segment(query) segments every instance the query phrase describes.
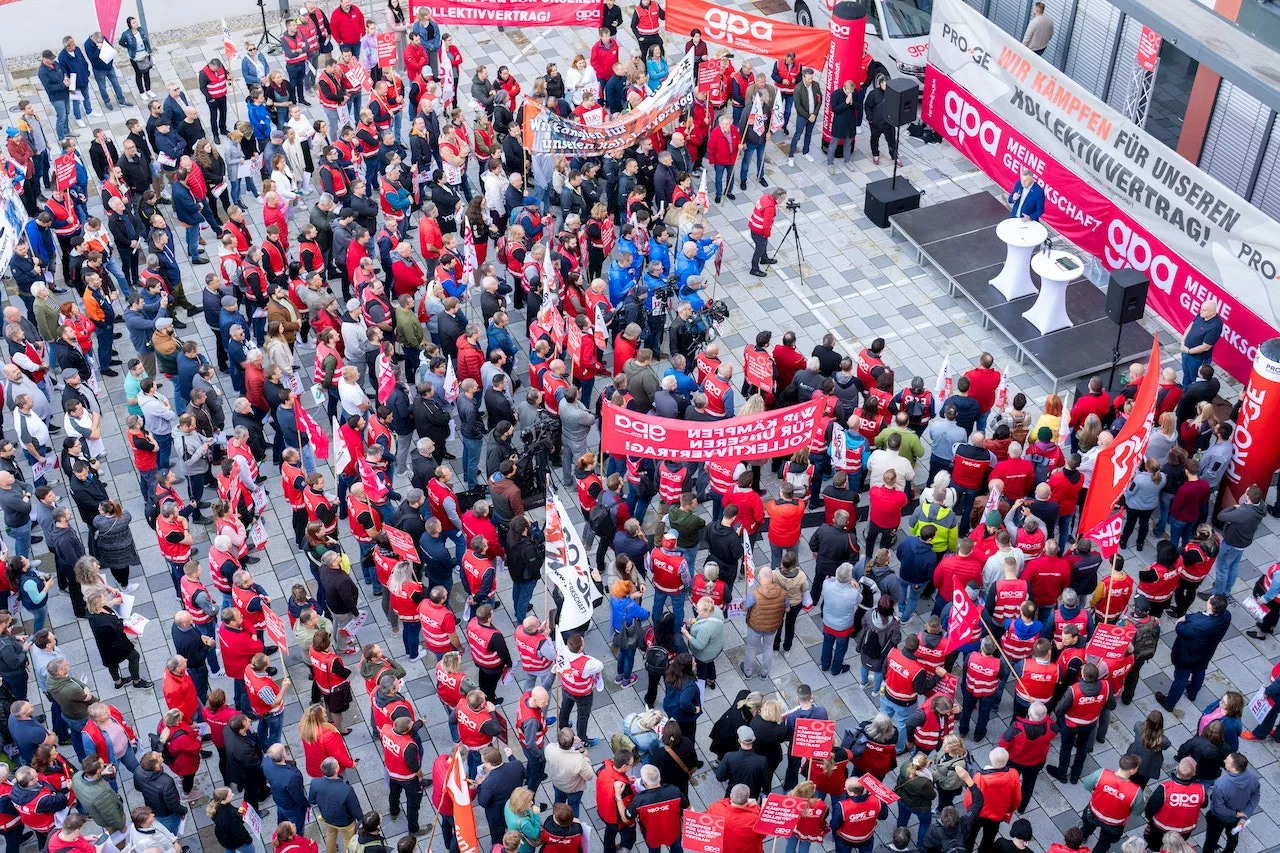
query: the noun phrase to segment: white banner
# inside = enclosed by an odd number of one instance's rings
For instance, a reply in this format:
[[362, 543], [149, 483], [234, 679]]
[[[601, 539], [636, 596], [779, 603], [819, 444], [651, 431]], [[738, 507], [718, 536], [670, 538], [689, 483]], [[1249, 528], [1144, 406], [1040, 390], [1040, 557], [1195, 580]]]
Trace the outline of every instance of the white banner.
[[[1212, 294], [1194, 274], [1195, 269], [1228, 292], [1222, 313], [1225, 324], [1224, 342], [1251, 361], [1250, 349], [1258, 344], [1247, 317], [1240, 317], [1233, 335], [1231, 308], [1246, 308], [1273, 329], [1280, 326], [1280, 299], [1271, 285], [1280, 270], [1280, 225], [1213, 177], [1193, 165], [988, 20], [961, 0], [937, 0], [933, 6], [928, 62], [1056, 160], [1095, 187], [1164, 246], [1151, 243], [1120, 219], [1101, 220], [1105, 211], [1075, 208], [1072, 215], [1080, 224], [1106, 229], [1106, 266], [1128, 266], [1148, 273], [1154, 286], [1186, 311], [1175, 320], [1189, 321], [1201, 301]], [[992, 157], [1002, 157], [1009, 169], [1009, 190], [1021, 165], [1041, 175], [1045, 167], [1036, 153], [1022, 150], [993, 123], [984, 120], [973, 107], [956, 100], [947, 104], [945, 135], [977, 143]], [[1046, 204], [1071, 206], [1072, 200], [1059, 198], [1055, 187], [1046, 186]]]
[[555, 584], [565, 599], [556, 620], [558, 626], [576, 627], [589, 621], [594, 607], [603, 597], [592, 580], [587, 551], [578, 532], [571, 523], [566, 523], [568, 516], [558, 496], [549, 492], [546, 507], [546, 529], [545, 533], [546, 553], [544, 567], [545, 579]]

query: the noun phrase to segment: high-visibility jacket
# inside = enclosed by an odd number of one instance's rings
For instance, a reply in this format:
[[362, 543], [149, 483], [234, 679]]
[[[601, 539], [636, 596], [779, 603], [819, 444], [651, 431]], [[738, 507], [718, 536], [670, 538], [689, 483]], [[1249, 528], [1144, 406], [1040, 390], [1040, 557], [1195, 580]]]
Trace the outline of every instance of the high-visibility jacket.
[[413, 704], [398, 694], [384, 704], [379, 704], [378, 696], [375, 692], [371, 697], [371, 720], [375, 728], [380, 731], [394, 722], [393, 717], [401, 708], [408, 712], [410, 719], [416, 720], [416, 715]]
[[1163, 803], [1150, 820], [1160, 830], [1177, 832], [1186, 835], [1193, 831], [1198, 823], [1201, 811], [1208, 799], [1204, 786], [1198, 782], [1185, 782], [1175, 779], [1167, 779], [1159, 784], [1163, 791]]
[[38, 782], [43, 789], [36, 797], [24, 802], [13, 802], [14, 807], [20, 816], [21, 823], [27, 828], [36, 832], [48, 833], [52, 830], [57, 813], [42, 813], [38, 811], [42, 801], [48, 797], [55, 796], [55, 792], [44, 782]]
[[1048, 703], [1053, 696], [1058, 679], [1057, 665], [1052, 662], [1041, 662], [1032, 657], [1024, 659], [1021, 678], [1015, 685], [1015, 694], [1028, 704], [1038, 701]]
[[423, 585], [416, 581], [407, 581], [398, 590], [389, 588], [389, 593], [391, 597], [391, 607], [402, 622], [408, 622], [412, 623], [420, 621], [418, 605], [412, 600], [415, 594], [423, 591]]
[[975, 652], [968, 655], [966, 662], [964, 685], [964, 691], [980, 699], [994, 695], [999, 685], [999, 676], [1001, 669], [1001, 661], [999, 657], [986, 655], [979, 652]]
[[474, 616], [467, 625], [465, 631], [471, 656], [479, 668], [496, 669], [502, 667], [502, 661], [497, 653], [489, 650], [489, 645], [492, 637], [499, 634], [498, 630], [490, 626], [482, 625]]
[[428, 599], [421, 602], [418, 608], [418, 617], [422, 624], [423, 641], [427, 649], [438, 655], [443, 654], [453, 649], [452, 637], [456, 630], [456, 619], [446, 604], [436, 604]]
[[1021, 604], [1027, 599], [1029, 586], [1026, 581], [1019, 579], [1000, 579], [995, 582], [995, 599], [993, 605], [993, 615], [997, 624], [1004, 624], [1007, 620], [1017, 618], [1020, 613]]
[[[234, 606], [241, 614], [243, 621], [243, 629], [249, 633], [255, 633], [260, 629], [265, 618], [261, 609], [255, 612], [249, 609], [250, 605], [254, 600], [259, 598], [259, 592], [252, 587], [246, 588], [235, 585], [232, 589], [232, 598]], [[260, 607], [265, 608], [265, 602], [260, 602]]]
[[279, 685], [264, 671], [260, 673], [255, 671], [251, 667], [247, 667], [244, 672], [244, 681], [251, 707], [254, 713], [261, 716], [272, 712], [274, 706], [264, 701], [260, 695], [261, 691], [269, 688], [279, 694]]
[[489, 746], [492, 738], [483, 731], [483, 726], [492, 720], [492, 714], [484, 705], [478, 710], [471, 709], [465, 698], [455, 707], [460, 739], [463, 744], [473, 749]]
[[1181, 568], [1176, 561], [1171, 567], [1158, 563], [1151, 564], [1147, 569], [1157, 574], [1156, 581], [1140, 581], [1137, 588], [1139, 593], [1146, 597], [1150, 602], [1163, 602], [1169, 600], [1177, 587], [1181, 578]]
[[725, 398], [733, 390], [729, 382], [714, 374], [707, 377], [702, 384], [702, 389], [707, 399], [707, 412], [716, 417], [724, 417], [726, 413]]
[[1099, 692], [1094, 695], [1085, 695], [1081, 683], [1076, 683], [1071, 687], [1072, 701], [1064, 715], [1064, 720], [1069, 727], [1078, 728], [1089, 726], [1096, 723], [1110, 696], [1109, 685], [1105, 682], [1101, 682]]
[[[469, 547], [463, 555], [461, 568], [464, 582], [468, 591], [473, 594], [477, 594], [481, 591], [485, 575], [495, 568], [495, 561], [476, 555]], [[493, 585], [495, 589], [488, 591], [491, 596], [496, 590], [496, 573], [495, 572]]]
[[292, 510], [305, 509], [306, 505], [304, 497], [305, 489], [305, 472], [301, 466], [286, 461], [281, 464], [282, 491], [287, 503]]
[[168, 562], [181, 566], [186, 564], [191, 559], [192, 545], [184, 543], [176, 543], [169, 541], [167, 537], [173, 533], [185, 534], [186, 530], [180, 516], [175, 516], [172, 520], [162, 515], [156, 518], [156, 530], [160, 553]]
[[561, 680], [564, 691], [570, 696], [583, 697], [590, 695], [595, 686], [595, 675], [585, 675], [584, 671], [589, 658], [586, 654], [580, 654], [569, 662], [567, 667], [561, 671]]
[[658, 495], [661, 501], [668, 504], [677, 504], [683, 491], [687, 470], [683, 465], [664, 461], [658, 464]]
[[[532, 707], [529, 703], [532, 693], [527, 691], [521, 696], [517, 706], [516, 725], [522, 745], [526, 747], [533, 746], [540, 750], [545, 744], [547, 727], [544, 710]], [[537, 724], [537, 730], [532, 745], [524, 742], [524, 723], [529, 720], [535, 720]]]
[[839, 800], [833, 830], [836, 836], [853, 845], [860, 845], [873, 837], [882, 807], [880, 801], [871, 794], [865, 794], [860, 797], [849, 797]]
[[198, 580], [193, 580], [184, 576], [180, 582], [180, 589], [183, 607], [190, 615], [193, 623], [202, 625], [212, 623], [214, 617], [198, 607], [194, 603], [195, 597], [199, 592], [203, 592], [213, 600], [206, 586]]
[[900, 648], [893, 648], [886, 659], [884, 682], [885, 694], [900, 704], [914, 703], [918, 696], [914, 683], [916, 675], [925, 668], [919, 660], [908, 658]]
[[327, 511], [331, 520], [323, 525], [323, 533], [330, 536], [337, 531], [337, 514], [333, 510], [333, 504], [324, 493], [308, 486], [303, 493], [303, 501], [308, 513], [308, 520], [314, 522], [321, 521], [318, 511], [322, 509]]
[[330, 694], [340, 685], [346, 683], [346, 678], [335, 673], [335, 663], [339, 660], [338, 655], [331, 650], [318, 651], [313, 648], [309, 652], [309, 661], [316, 685], [323, 694]]
[[417, 774], [409, 768], [404, 756], [409, 746], [417, 746], [410, 732], [396, 733], [393, 725], [389, 725], [382, 728], [379, 733], [380, 742], [383, 750], [385, 766], [391, 779], [398, 781], [408, 781], [416, 778]]
[[427, 485], [427, 497], [431, 515], [441, 523], [442, 532], [449, 532], [455, 529], [454, 525], [445, 510], [445, 505], [447, 500], [455, 497], [451, 489], [444, 483], [436, 478], [432, 478]]
[[460, 671], [454, 673], [444, 669], [443, 664], [438, 663], [435, 670], [437, 696], [445, 706], [452, 710], [463, 698], [462, 685], [465, 675]]
[[1141, 789], [1138, 784], [1128, 779], [1123, 779], [1110, 769], [1103, 769], [1094, 788], [1088, 807], [1093, 816], [1103, 825], [1117, 827], [1125, 827], [1131, 812], [1133, 803]]
[[208, 79], [208, 84], [206, 88], [206, 94], [209, 99], [215, 99], [225, 97], [227, 91], [228, 77], [225, 68], [215, 68], [210, 64], [201, 69]]
[[945, 737], [950, 734], [955, 724], [954, 715], [947, 714], [941, 716], [937, 715], [931, 706], [925, 706], [924, 711], [924, 722], [914, 730], [914, 741], [920, 750], [927, 753], [937, 748]]
[[670, 595], [679, 595], [684, 589], [680, 569], [685, 560], [684, 554], [678, 551], [673, 553], [661, 548], [650, 553], [650, 558], [653, 576], [653, 582], [656, 589]]
[[637, 18], [637, 31], [640, 36], [652, 36], [658, 34], [661, 24], [661, 11], [657, 2], [652, 2], [647, 6], [642, 3], [637, 4], [635, 8], [635, 14]]
[[527, 673], [543, 672], [551, 667], [552, 662], [541, 656], [538, 652], [542, 645], [548, 640], [548, 635], [541, 633], [528, 633], [521, 624], [513, 631], [513, 636], [523, 670]]

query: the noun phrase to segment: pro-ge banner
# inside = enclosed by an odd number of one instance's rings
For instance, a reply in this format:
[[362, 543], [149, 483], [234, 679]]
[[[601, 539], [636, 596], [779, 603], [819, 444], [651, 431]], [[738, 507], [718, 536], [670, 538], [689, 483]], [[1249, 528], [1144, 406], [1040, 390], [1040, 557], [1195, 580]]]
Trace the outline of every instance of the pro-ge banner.
[[1246, 378], [1257, 346], [1280, 328], [1280, 296], [1273, 285], [1280, 263], [1280, 225], [1144, 131], [959, 0], [938, 0], [934, 3], [924, 107], [926, 121], [1008, 189], [1023, 165], [1033, 170], [1045, 185], [1048, 223], [1098, 257], [1111, 269], [1130, 267], [1149, 273], [1153, 286], [1148, 298], [1155, 310], [1181, 331], [1207, 297], [1219, 300], [1226, 330], [1215, 351], [1215, 359], [1236, 378]]
[[411, 0], [411, 12], [415, 15], [418, 8], [426, 6], [432, 10], [434, 21], [439, 25], [505, 26], [512, 27], [582, 27], [599, 28], [602, 20], [602, 5], [600, 0]]
[[748, 461], [791, 454], [802, 447], [807, 447], [818, 424], [818, 417], [824, 406], [824, 400], [818, 399], [759, 414], [707, 422], [691, 422], [646, 415], [605, 403], [602, 412], [602, 444], [604, 453], [621, 456], [626, 455], [681, 462], [692, 462], [727, 459]]
[[[693, 54], [689, 53], [670, 69], [670, 74], [655, 93], [641, 101], [637, 108], [594, 125], [590, 125], [556, 115], [544, 109], [529, 109], [525, 111], [523, 130], [523, 144], [530, 153], [594, 156], [631, 147], [637, 140], [678, 119], [683, 109], [693, 103], [694, 76], [693, 71]], [[536, 107], [532, 102], [526, 102], [527, 106]]]

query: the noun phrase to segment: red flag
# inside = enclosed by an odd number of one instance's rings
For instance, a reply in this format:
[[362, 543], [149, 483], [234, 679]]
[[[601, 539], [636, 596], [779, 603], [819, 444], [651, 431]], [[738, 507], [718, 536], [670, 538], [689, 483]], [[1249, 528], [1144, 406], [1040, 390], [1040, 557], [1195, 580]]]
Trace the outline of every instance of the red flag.
[[969, 598], [964, 588], [953, 589], [951, 601], [951, 609], [948, 613], [944, 653], [950, 654], [960, 647], [975, 641], [981, 636], [980, 616], [977, 608]]
[[1080, 534], [1080, 538], [1089, 539], [1098, 544], [1100, 554], [1104, 560], [1109, 560], [1118, 553], [1123, 524], [1124, 515], [1122, 511], [1117, 511], [1092, 528]]
[[1091, 530], [1110, 514], [1127, 486], [1145, 460], [1145, 453], [1152, 429], [1152, 417], [1159, 380], [1160, 365], [1159, 344], [1157, 339], [1153, 344], [1146, 373], [1136, 396], [1132, 410], [1124, 427], [1112, 443], [1098, 455], [1079, 526], [1079, 530]]
[[391, 368], [391, 364], [385, 353], [378, 355], [375, 364], [377, 375], [377, 397], [380, 405], [385, 405], [394, 389], [395, 385], [395, 379]]
[[110, 43], [116, 30], [119, 15], [122, 5], [122, 0], [95, 0], [95, 6], [100, 32], [104, 34], [106, 43]]
[[445, 792], [454, 804], [454, 813], [455, 835], [458, 853], [480, 853], [480, 849], [473, 805], [464, 766], [456, 747], [449, 760]]
[[223, 30], [223, 50], [228, 61], [234, 58], [238, 52], [235, 43], [230, 34], [228, 28], [224, 19], [222, 20]]
[[330, 452], [330, 444], [329, 439], [323, 431], [302, 405], [300, 399], [295, 394], [295, 418], [298, 429], [307, 435], [317, 459], [323, 461], [329, 460]]

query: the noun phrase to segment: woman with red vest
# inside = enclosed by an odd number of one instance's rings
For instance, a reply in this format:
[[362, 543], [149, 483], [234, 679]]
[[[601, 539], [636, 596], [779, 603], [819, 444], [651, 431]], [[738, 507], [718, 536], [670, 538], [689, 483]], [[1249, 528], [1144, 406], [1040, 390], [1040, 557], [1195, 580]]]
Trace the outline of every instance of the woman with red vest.
[[[315, 631], [311, 643], [308, 660], [313, 677], [329, 715], [330, 721], [338, 728], [342, 728], [342, 715], [349, 709], [352, 699], [352, 693], [348, 679], [353, 674], [332, 647], [332, 636], [329, 631], [323, 629]], [[352, 731], [348, 727], [340, 731], [344, 736]]]
[[272, 835], [272, 853], [319, 853], [319, 847], [317, 842], [299, 834], [297, 829], [291, 821], [284, 820], [277, 824], [276, 828]]
[[1176, 544], [1169, 540], [1161, 540], [1157, 545], [1156, 560], [1147, 568], [1139, 572], [1137, 592], [1150, 602], [1152, 616], [1158, 620], [1170, 604], [1182, 577], [1182, 569]]
[[202, 794], [194, 790], [195, 774], [199, 771], [201, 755], [201, 739], [189, 720], [184, 719], [182, 712], [176, 709], [170, 709], [164, 715], [158, 727], [158, 736], [162, 747], [161, 751], [166, 765], [173, 773], [181, 778], [184, 795], [188, 798], [193, 798]]
[[1172, 604], [1167, 612], [1175, 619], [1179, 619], [1186, 614], [1202, 582], [1213, 569], [1220, 547], [1221, 540], [1211, 525], [1200, 525], [1195, 532], [1193, 539], [1182, 549], [1179, 562], [1180, 576], [1179, 584], [1173, 595]]
[[[854, 771], [859, 775], [870, 774], [881, 781], [893, 767], [899, 738], [899, 732], [892, 717], [886, 713], [882, 712], [876, 714], [870, 721], [862, 723], [856, 732], [855, 741], [850, 753], [854, 763]], [[905, 743], [905, 732], [903, 738]]]
[[419, 607], [428, 600], [422, 584], [418, 580], [412, 564], [403, 561], [396, 563], [386, 586], [391, 609], [400, 622], [401, 632], [407, 658], [411, 661], [416, 661], [419, 656], [419, 645], [422, 628]]
[[298, 726], [298, 731], [304, 754], [304, 770], [309, 777], [316, 779], [324, 777], [321, 766], [325, 759], [332, 758], [339, 763], [339, 775], [356, 766], [356, 760], [352, 758], [342, 733], [331, 723], [327, 721], [325, 707], [320, 704], [313, 704], [305, 710]]

